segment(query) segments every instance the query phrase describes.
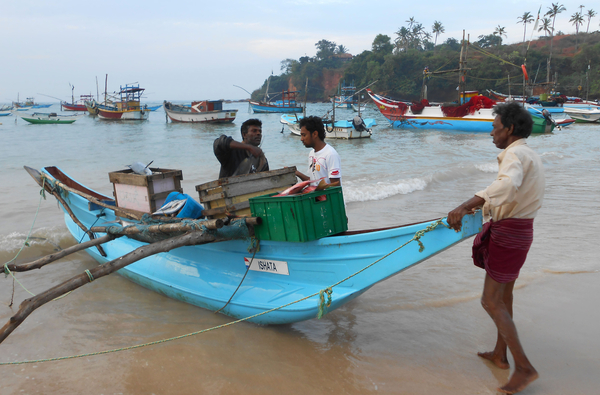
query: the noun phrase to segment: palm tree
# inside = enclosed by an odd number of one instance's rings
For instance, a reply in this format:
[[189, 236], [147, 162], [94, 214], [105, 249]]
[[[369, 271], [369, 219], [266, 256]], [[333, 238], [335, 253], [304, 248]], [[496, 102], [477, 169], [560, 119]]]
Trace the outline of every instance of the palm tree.
[[578, 47], [578, 40], [579, 26], [583, 24], [584, 20], [582, 13], [578, 12], [575, 12], [571, 17], [570, 21], [576, 28], [576, 50]]
[[589, 9], [586, 15], [588, 19], [587, 29], [586, 30], [586, 35], [589, 31], [589, 25], [592, 17], [596, 16], [596, 12], [592, 9]]
[[501, 27], [499, 24], [495, 29], [493, 33], [493, 35], [497, 35], [499, 36], [499, 40], [498, 45], [501, 45], [502, 41], [502, 36], [507, 37], [505, 27]]
[[531, 13], [529, 12], [525, 12], [522, 16], [518, 17], [518, 22], [516, 23], [523, 23], [524, 25], [524, 35], [523, 42], [525, 41], [526, 35], [526, 26], [527, 24], [532, 22], [534, 19]]
[[552, 54], [555, 19], [558, 14], [566, 10], [563, 4], [556, 3], [552, 3], [552, 7], [548, 7], [548, 10], [544, 16], [548, 16], [552, 18], [551, 42], [550, 52], [549, 56], [547, 60], [547, 83], [551, 82], [550, 81], [550, 69]]
[[579, 30], [579, 26], [583, 24], [584, 20], [584, 19], [583, 15], [579, 12], [577, 12], [572, 15], [570, 20], [568, 21], [571, 22], [576, 28], [576, 34], [578, 35]]
[[347, 53], [347, 48], [343, 45], [339, 45], [336, 50], [335, 52], [338, 54], [343, 54]]
[[405, 21], [406, 22], [409, 24], [408, 29], [411, 29], [413, 25], [417, 23], [414, 17], [410, 17], [409, 20]]
[[432, 33], [435, 34], [435, 38], [434, 45], [435, 46], [437, 42], [437, 39], [438, 35], [445, 32], [445, 29], [440, 21], [435, 21], [432, 27]]
[[552, 20], [552, 36], [554, 35], [554, 31], [555, 19], [558, 14], [564, 11], [566, 11], [566, 9], [563, 4], [553, 3], [551, 7], [548, 7], [548, 11], [546, 12], [545, 16], [549, 16]]
[[552, 34], [551, 25], [551, 20], [548, 18], [543, 18], [540, 26], [538, 29], [538, 31], [544, 31], [546, 37], [547, 35], [548, 34]]
[[406, 50], [408, 45], [408, 41], [410, 34], [410, 32], [407, 28], [403, 26], [395, 33], [398, 37], [395, 40], [396, 48], [396, 52], [400, 52], [401, 48], [402, 49]]

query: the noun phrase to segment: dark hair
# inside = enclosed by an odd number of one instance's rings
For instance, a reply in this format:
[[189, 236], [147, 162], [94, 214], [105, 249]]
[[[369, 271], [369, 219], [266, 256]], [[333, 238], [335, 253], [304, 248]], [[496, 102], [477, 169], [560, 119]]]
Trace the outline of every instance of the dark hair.
[[317, 116], [310, 116], [305, 118], [301, 118], [299, 122], [299, 128], [305, 127], [311, 134], [317, 130], [319, 138], [323, 141], [325, 140], [325, 130], [324, 125], [321, 118]]
[[249, 119], [242, 123], [241, 128], [241, 134], [243, 139], [245, 135], [247, 133], [250, 126], [257, 126], [262, 127], [262, 122], [258, 119]]
[[511, 102], [509, 103], [499, 104], [494, 107], [493, 114], [500, 116], [500, 120], [503, 126], [509, 128], [514, 125], [513, 136], [525, 138], [529, 137], [532, 131], [533, 123], [531, 114], [521, 105], [515, 102]]

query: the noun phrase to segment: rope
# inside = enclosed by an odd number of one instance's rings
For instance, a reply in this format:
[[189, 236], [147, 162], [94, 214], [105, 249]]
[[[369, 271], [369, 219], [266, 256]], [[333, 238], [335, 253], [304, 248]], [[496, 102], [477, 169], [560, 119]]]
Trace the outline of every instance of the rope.
[[214, 312], [215, 314], [221, 311], [230, 303], [234, 296], [237, 292], [245, 279], [249, 271], [254, 259], [256, 253], [259, 249], [259, 240], [253, 238], [251, 244], [252, 242], [253, 255], [244, 275], [242, 279], [233, 293], [227, 302], [222, 307], [215, 311]]
[[502, 58], [498, 56], [484, 50], [483, 49], [473, 45], [474, 46], [471, 46], [473, 49], [478, 51], [494, 59], [499, 60], [503, 62], [516, 67], [520, 69], [521, 67]]
[[25, 241], [15, 256], [15, 257], [10, 260], [4, 264], [4, 270], [5, 276], [11, 275], [14, 281], [15, 281], [27, 292], [33, 296], [35, 296], [35, 294], [28, 290], [15, 276], [8, 267], [8, 264], [16, 260], [25, 247], [30, 245], [28, 242], [32, 232], [33, 228], [38, 216], [42, 201], [42, 197], [45, 201], [46, 198], [45, 193], [45, 180], [46, 179], [42, 178], [42, 188], [40, 192], [40, 198], [33, 222], [31, 226]]
[[[258, 317], [284, 308], [319, 295], [320, 303], [319, 313], [325, 312], [325, 308], [331, 305], [332, 288], [342, 283], [366, 270], [377, 263], [391, 255], [413, 241], [418, 241], [420, 246], [419, 251], [423, 251], [424, 247], [420, 239], [424, 234], [436, 228], [441, 224], [448, 228], [450, 227], [443, 223], [444, 217], [431, 224], [424, 229], [417, 232], [410, 240], [364, 268], [328, 287], [316, 293], [312, 294], [300, 299], [275, 308], [224, 324], [194, 332], [169, 338], [141, 344], [120, 348], [89, 353], [67, 356], [43, 359], [11, 362], [0, 362], [0, 366], [48, 362], [100, 355], [140, 348], [181, 339], [205, 333], [230, 326], [238, 323], [254, 319]], [[328, 295], [327, 302], [324, 301], [324, 294]]]
[[94, 281], [94, 278], [90, 271], [87, 269], [86, 268], [85, 272], [88, 276], [88, 277], [90, 283]]

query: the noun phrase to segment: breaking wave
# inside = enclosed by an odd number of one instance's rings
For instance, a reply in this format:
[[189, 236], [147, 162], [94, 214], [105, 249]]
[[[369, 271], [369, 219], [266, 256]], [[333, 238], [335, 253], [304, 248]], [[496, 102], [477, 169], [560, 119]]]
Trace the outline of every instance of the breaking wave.
[[485, 164], [474, 165], [476, 166], [474, 167], [481, 171], [487, 173], [497, 173], [499, 168], [498, 163], [487, 163]]
[[346, 203], [353, 202], [358, 202], [382, 200], [395, 195], [404, 194], [409, 194], [415, 191], [424, 190], [430, 181], [420, 178], [413, 178], [411, 179], [406, 179], [395, 182], [379, 182], [371, 185], [356, 181], [344, 181], [344, 195]]

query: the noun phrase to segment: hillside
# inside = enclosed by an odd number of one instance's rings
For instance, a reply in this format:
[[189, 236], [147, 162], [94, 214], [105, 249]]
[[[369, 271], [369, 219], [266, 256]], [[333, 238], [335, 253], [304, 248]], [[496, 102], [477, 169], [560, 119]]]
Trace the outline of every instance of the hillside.
[[[372, 89], [386, 95], [404, 100], [418, 100], [420, 96], [425, 66], [430, 72], [457, 69], [461, 45], [456, 39], [449, 39], [442, 44], [427, 49], [399, 48], [391, 43], [389, 37], [378, 35], [373, 44], [373, 50], [360, 53], [347, 62], [332, 55], [311, 58], [305, 57], [295, 60], [287, 59], [282, 62], [283, 73], [278, 76], [272, 76], [269, 83], [269, 92], [278, 92], [285, 89], [296, 89], [302, 91], [300, 98], [304, 97], [304, 86], [308, 77], [307, 101], [324, 101], [337, 92], [339, 84], [344, 81], [353, 83], [360, 88], [378, 80]], [[552, 45], [550, 80], [558, 91], [567, 95], [585, 97], [589, 92], [589, 99], [600, 99], [600, 31], [588, 34], [554, 36], [553, 40], [549, 37], [542, 37], [530, 43], [527, 52], [527, 42], [508, 45], [498, 45], [484, 37], [476, 42], [471, 42], [468, 48], [466, 90], [477, 90], [484, 93], [488, 88], [505, 93], [521, 94], [523, 90], [523, 74], [520, 67], [525, 61], [531, 82], [536, 84], [545, 83], [547, 76], [547, 62]], [[428, 75], [427, 81], [429, 101], [455, 101], [458, 82], [458, 73]], [[253, 99], [262, 99], [267, 85], [266, 79], [264, 85], [252, 93]]]

